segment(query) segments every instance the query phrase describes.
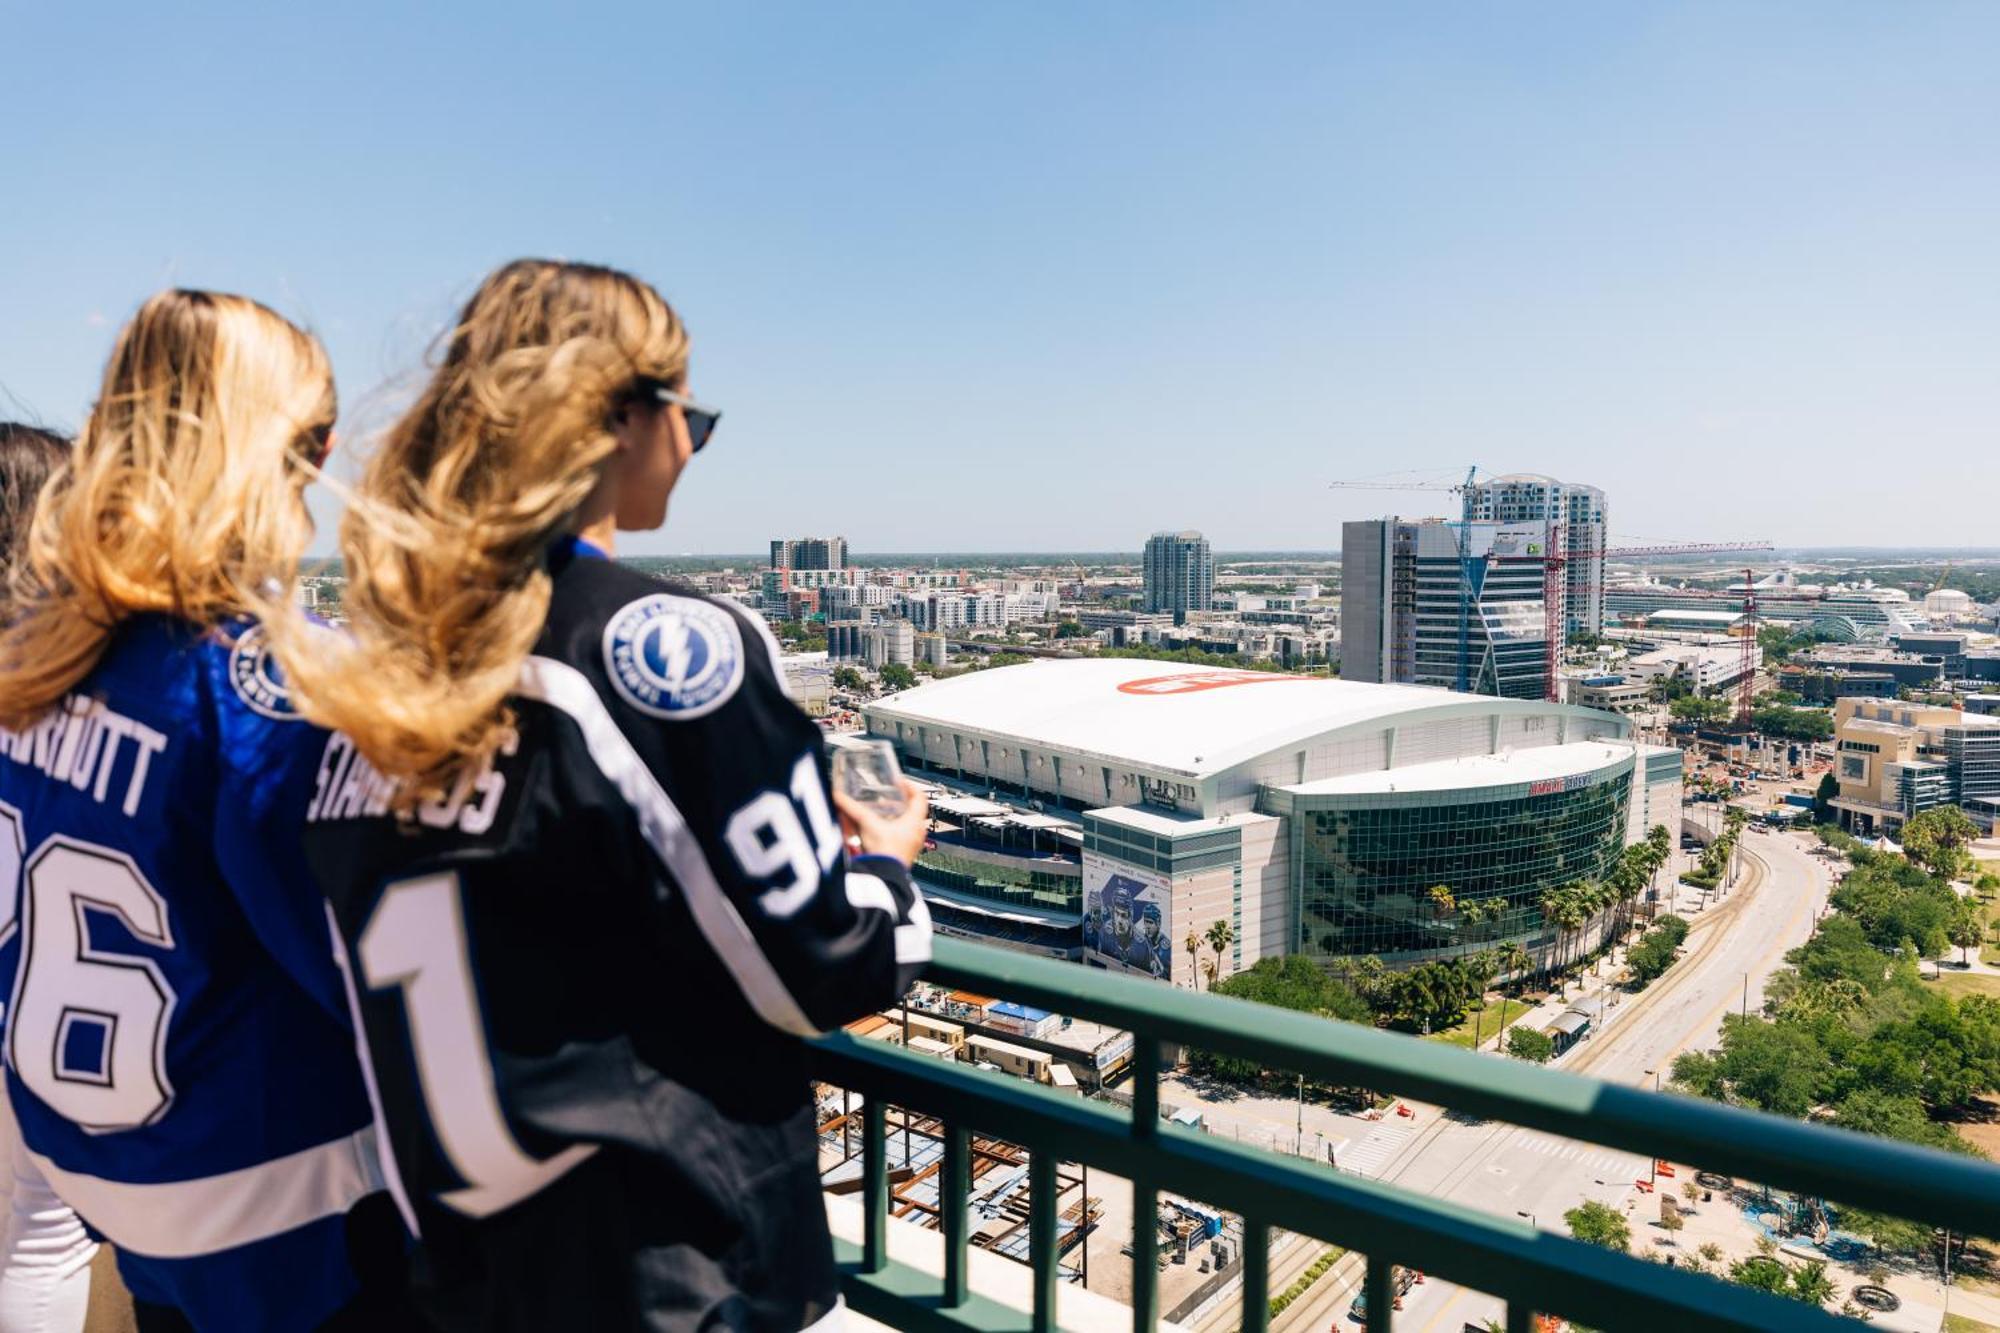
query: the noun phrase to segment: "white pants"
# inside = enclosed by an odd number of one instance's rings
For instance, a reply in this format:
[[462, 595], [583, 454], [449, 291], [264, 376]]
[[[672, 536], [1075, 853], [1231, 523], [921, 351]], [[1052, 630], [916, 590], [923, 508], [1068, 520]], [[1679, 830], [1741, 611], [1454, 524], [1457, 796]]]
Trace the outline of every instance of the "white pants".
[[0, 1192], [5, 1192], [4, 1238], [0, 1238], [0, 1333], [81, 1333], [89, 1298], [90, 1264], [97, 1250], [74, 1211], [62, 1202], [27, 1157], [4, 1086], [0, 1086]]

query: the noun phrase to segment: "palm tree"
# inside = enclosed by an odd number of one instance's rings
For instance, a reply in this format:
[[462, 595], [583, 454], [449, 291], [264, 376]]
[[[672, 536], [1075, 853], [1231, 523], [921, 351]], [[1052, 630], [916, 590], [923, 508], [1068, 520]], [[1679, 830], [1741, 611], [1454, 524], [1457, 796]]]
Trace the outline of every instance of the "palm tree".
[[1561, 905], [1564, 898], [1564, 891], [1560, 886], [1544, 890], [1538, 902], [1545, 929], [1554, 928], [1554, 935], [1543, 947], [1542, 971], [1545, 985], [1553, 981], [1554, 965], [1552, 955], [1560, 952], [1563, 936]]
[[1202, 936], [1196, 931], [1191, 928], [1184, 939], [1184, 947], [1191, 957], [1191, 972], [1196, 988], [1199, 989], [1199, 951], [1202, 941]]
[[1457, 905], [1457, 913], [1466, 930], [1467, 938], [1476, 934], [1479, 926], [1487, 920], [1488, 910], [1484, 900], [1471, 899]]
[[[1517, 941], [1508, 941], [1498, 949], [1495, 961], [1497, 968], [1511, 977], [1514, 987], [1518, 990], [1526, 971], [1532, 965], [1532, 959], [1527, 950]], [[1499, 1026], [1496, 1032], [1496, 1041], [1506, 1032], [1508, 993], [1504, 986], [1501, 990], [1502, 1001]]]
[[1435, 916], [1440, 920], [1450, 916], [1454, 910], [1456, 903], [1452, 890], [1447, 885], [1437, 884], [1428, 889], [1428, 896], [1433, 906]]
[[1376, 1002], [1385, 985], [1387, 973], [1387, 967], [1378, 956], [1368, 955], [1352, 961], [1349, 973], [1350, 983], [1359, 995], [1373, 1007], [1379, 1007]]
[[1214, 966], [1210, 972], [1210, 988], [1213, 989], [1214, 979], [1221, 966], [1222, 953], [1235, 941], [1235, 933], [1230, 921], [1219, 919], [1211, 924], [1206, 933], [1206, 940], [1215, 957]]
[[1649, 850], [1649, 877], [1653, 891], [1653, 904], [1649, 916], [1649, 921], [1657, 917], [1657, 874], [1670, 861], [1673, 845], [1672, 836], [1664, 824], [1656, 824], [1650, 828], [1646, 836], [1645, 845]]
[[[1559, 886], [1556, 896], [1556, 910], [1560, 941], [1566, 935], [1571, 945], [1569, 961], [1573, 965], [1575, 951], [1580, 950], [1583, 930], [1597, 910], [1597, 896], [1602, 886], [1580, 878]], [[1566, 994], [1567, 977], [1562, 978], [1562, 991]]]

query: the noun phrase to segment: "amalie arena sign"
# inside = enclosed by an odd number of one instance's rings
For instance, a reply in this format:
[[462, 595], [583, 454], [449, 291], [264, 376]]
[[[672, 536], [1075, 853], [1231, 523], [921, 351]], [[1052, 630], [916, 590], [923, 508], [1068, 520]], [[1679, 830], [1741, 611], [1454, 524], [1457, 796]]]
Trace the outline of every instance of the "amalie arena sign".
[[1534, 781], [1529, 784], [1528, 796], [1537, 796], [1575, 791], [1591, 785], [1594, 775], [1588, 773], [1571, 775], [1561, 778]]
[[1121, 693], [1152, 696], [1185, 694], [1237, 686], [1307, 681], [1313, 678], [1270, 672], [1239, 670], [1217, 670], [1143, 678], [1121, 683], [1115, 688]]

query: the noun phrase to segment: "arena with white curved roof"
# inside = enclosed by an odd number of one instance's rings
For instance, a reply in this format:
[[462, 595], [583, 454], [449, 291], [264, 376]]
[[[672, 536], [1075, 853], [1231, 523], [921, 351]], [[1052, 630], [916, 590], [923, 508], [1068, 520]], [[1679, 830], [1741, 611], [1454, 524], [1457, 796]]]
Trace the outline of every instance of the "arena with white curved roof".
[[[912, 776], [935, 783], [936, 836], [918, 868], [942, 928], [1191, 985], [1197, 965], [1183, 941], [1222, 920], [1231, 926], [1223, 974], [1270, 955], [1380, 956], [1394, 964], [1544, 936], [1538, 901], [1548, 886], [1605, 873], [1622, 848], [1657, 823], [1679, 831], [1680, 752], [1635, 742], [1626, 718], [1576, 706], [1459, 693], [1455, 691], [1123, 659], [1053, 660], [950, 677], [870, 703], [863, 710], [869, 733], [892, 742]], [[1430, 892], [1444, 884], [1452, 906]]]

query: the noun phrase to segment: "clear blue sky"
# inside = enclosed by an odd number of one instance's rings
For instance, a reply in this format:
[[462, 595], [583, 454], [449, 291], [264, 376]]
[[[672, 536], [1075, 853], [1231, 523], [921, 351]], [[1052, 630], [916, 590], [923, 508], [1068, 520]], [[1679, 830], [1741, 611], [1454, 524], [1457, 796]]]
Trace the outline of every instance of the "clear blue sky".
[[0, 1], [8, 81], [0, 130], [0, 387], [19, 409], [73, 426], [87, 404], [114, 328], [149, 291], [171, 282], [244, 290], [310, 323], [330, 343], [356, 434], [484, 269], [525, 252], [626, 265], [659, 285], [696, 333], [695, 389], [728, 413], [661, 534], [629, 541], [626, 551], [752, 551], [774, 535], [843, 531], [859, 549], [1135, 549], [1153, 528], [1197, 526], [1223, 548], [1332, 548], [1344, 518], [1433, 511], [1447, 498], [1329, 491], [1325, 481], [1413, 466], [1543, 471], [1607, 488], [1616, 532], [1642, 538], [1769, 536], [1788, 543], [2000, 543], [2000, 6], [1989, 3], [1098, 4], [408, 5], [64, 6]]

